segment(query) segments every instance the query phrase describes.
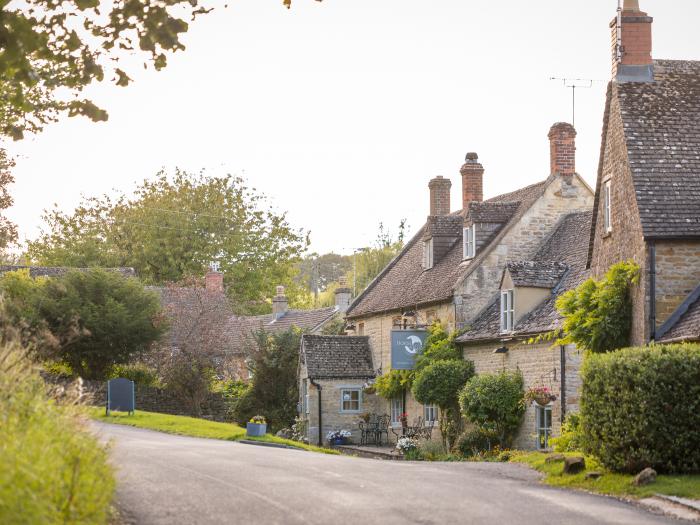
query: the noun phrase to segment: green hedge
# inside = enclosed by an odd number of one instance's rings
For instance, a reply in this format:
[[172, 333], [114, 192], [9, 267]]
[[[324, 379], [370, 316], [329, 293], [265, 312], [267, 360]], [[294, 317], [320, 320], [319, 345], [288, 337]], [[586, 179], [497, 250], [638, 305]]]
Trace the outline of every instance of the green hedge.
[[109, 521], [109, 511], [114, 489], [113, 471], [108, 464], [106, 451], [84, 427], [80, 408], [73, 405], [75, 397], [67, 393], [60, 404], [50, 400], [43, 382], [31, 366], [20, 348], [10, 344], [0, 346], [0, 523], [21, 525], [46, 524], [103, 524]]
[[605, 466], [616, 471], [635, 473], [646, 467], [652, 467], [660, 472], [675, 473], [700, 472], [700, 345], [656, 345], [651, 347], [626, 349], [606, 354], [587, 356], [582, 369], [581, 423], [584, 449], [598, 457]]

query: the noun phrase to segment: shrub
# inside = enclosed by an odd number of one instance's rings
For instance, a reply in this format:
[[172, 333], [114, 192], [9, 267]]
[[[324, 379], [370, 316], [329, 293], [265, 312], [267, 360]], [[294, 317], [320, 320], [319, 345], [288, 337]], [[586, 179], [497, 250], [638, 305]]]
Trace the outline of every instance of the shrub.
[[377, 378], [375, 382], [372, 386], [376, 394], [386, 399], [390, 399], [402, 395], [404, 391], [411, 388], [412, 383], [414, 376], [414, 371], [410, 370], [391, 370]]
[[157, 371], [141, 363], [134, 363], [136, 364], [118, 365], [113, 366], [108, 376], [110, 378], [125, 378], [130, 380], [137, 384], [150, 387], [160, 387], [161, 385]]
[[625, 349], [613, 353], [588, 356], [582, 368], [581, 422], [584, 450], [597, 456], [606, 467], [617, 471], [635, 473], [649, 466], [660, 472], [677, 473], [700, 472], [700, 345], [653, 345], [649, 347]]
[[478, 427], [467, 431], [460, 436], [457, 442], [457, 448], [462, 455], [466, 457], [473, 457], [490, 450], [498, 441], [497, 435], [493, 431]]
[[469, 361], [439, 361], [429, 365], [416, 375], [412, 389], [413, 396], [420, 403], [437, 405], [441, 408], [447, 408], [456, 403], [459, 391], [474, 374], [474, 364]]
[[523, 388], [523, 379], [520, 372], [510, 372], [504, 371], [497, 374], [485, 374], [473, 377], [462, 390], [459, 396], [460, 405], [465, 416], [483, 430], [497, 435], [499, 447], [509, 447], [520, 425], [525, 410]]
[[442, 442], [437, 440], [427, 440], [419, 443], [418, 447], [422, 458], [428, 461], [437, 461], [442, 459], [448, 455], [448, 451]]
[[565, 335], [555, 344], [564, 344], [575, 343], [577, 347], [595, 352], [605, 352], [624, 347], [629, 344], [632, 316], [631, 287], [639, 281], [639, 268], [634, 262], [622, 262], [612, 266], [600, 281], [589, 279], [576, 288], [565, 293], [557, 299], [556, 306], [564, 318], [562, 329]]
[[20, 347], [11, 344], [0, 346], [0, 523], [26, 524], [43, 523], [49, 524], [68, 523], [103, 524], [108, 522], [109, 508], [114, 489], [113, 473], [107, 462], [107, 454], [94, 437], [84, 430], [79, 408], [73, 405], [75, 397], [64, 395], [61, 403], [49, 399], [44, 383], [28, 362]]
[[552, 438], [550, 440], [556, 452], [570, 452], [581, 451], [583, 448], [583, 438], [581, 430], [580, 417], [579, 413], [571, 413], [566, 418], [565, 422], [562, 424], [560, 437]]

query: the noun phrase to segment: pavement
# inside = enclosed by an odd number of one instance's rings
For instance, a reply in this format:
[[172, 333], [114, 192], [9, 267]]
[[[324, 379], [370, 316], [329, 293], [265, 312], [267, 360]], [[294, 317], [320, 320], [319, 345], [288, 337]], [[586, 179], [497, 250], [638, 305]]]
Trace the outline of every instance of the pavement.
[[539, 474], [521, 465], [497, 463], [444, 463], [381, 461], [178, 436], [129, 427], [94, 422], [94, 429], [101, 439], [112, 442], [112, 460], [117, 470], [117, 504], [124, 523], [144, 525], [169, 524], [305, 524], [490, 524], [542, 525], [627, 524], [641, 525], [680, 523], [668, 517], [653, 514], [638, 506], [611, 498], [558, 489], [539, 484]]

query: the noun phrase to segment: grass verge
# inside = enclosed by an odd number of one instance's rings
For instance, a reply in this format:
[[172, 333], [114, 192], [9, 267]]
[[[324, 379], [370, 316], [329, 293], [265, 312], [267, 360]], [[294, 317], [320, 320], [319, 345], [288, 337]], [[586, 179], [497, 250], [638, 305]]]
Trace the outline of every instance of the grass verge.
[[325, 448], [305, 444], [295, 441], [276, 437], [269, 434], [259, 438], [246, 436], [246, 430], [238, 425], [211, 421], [202, 419], [141, 411], [136, 411], [133, 416], [120, 412], [112, 412], [110, 416], [106, 416], [104, 408], [92, 407], [89, 415], [95, 420], [116, 424], [148, 429], [167, 433], [194, 437], [234, 441], [244, 439], [252, 441], [259, 441], [286, 445], [298, 449], [329, 454], [339, 454], [337, 451]]
[[[547, 454], [539, 452], [522, 452], [513, 454], [511, 461], [525, 464], [545, 474], [544, 482], [550, 485], [565, 488], [580, 489], [603, 494], [636, 498], [642, 498], [660, 494], [695, 499], [700, 499], [700, 475], [659, 475], [654, 483], [641, 487], [633, 486], [634, 475], [614, 473], [606, 469], [594, 458], [586, 456], [586, 471], [573, 475], [563, 475], [563, 461], [546, 463]], [[586, 478], [586, 472], [598, 471], [603, 475], [596, 480]], [[571, 453], [566, 453], [567, 456], [576, 456], [581, 454]]]

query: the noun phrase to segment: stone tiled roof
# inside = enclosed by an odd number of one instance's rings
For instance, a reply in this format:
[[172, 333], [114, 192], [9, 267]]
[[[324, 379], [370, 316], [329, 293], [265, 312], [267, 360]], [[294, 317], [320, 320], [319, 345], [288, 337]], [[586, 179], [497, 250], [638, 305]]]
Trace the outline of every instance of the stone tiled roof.
[[453, 238], [461, 236], [463, 225], [463, 220], [461, 216], [457, 215], [451, 215], [447, 216], [430, 216], [426, 224], [424, 237], [434, 236], [437, 237], [451, 237]]
[[501, 202], [487, 201], [485, 202], [474, 202], [470, 203], [467, 211], [466, 218], [466, 223], [496, 223], [500, 224], [508, 222], [516, 212], [519, 206], [519, 202]]
[[300, 357], [301, 365], [307, 368], [308, 376], [312, 379], [341, 379], [345, 378], [368, 379], [375, 377], [369, 341], [369, 336], [332, 336], [304, 335], [301, 342]]
[[[569, 214], [563, 218], [551, 236], [545, 241], [533, 261], [542, 263], [544, 267], [557, 267], [565, 269], [560, 278], [552, 287], [554, 293], [527, 315], [516, 323], [515, 331], [508, 336], [533, 335], [550, 331], [561, 327], [561, 318], [555, 306], [556, 299], [560, 294], [577, 286], [589, 276], [586, 268], [588, 249], [587, 243], [592, 217], [592, 211]], [[493, 301], [457, 341], [463, 343], [500, 339], [500, 303], [499, 296], [495, 296]]]
[[657, 342], [696, 341], [700, 341], [700, 287], [699, 285], [661, 328], [657, 332]]
[[549, 261], [538, 260], [534, 261], [524, 261], [508, 262], [507, 268], [515, 286], [521, 287], [554, 288], [561, 280], [568, 267], [565, 263], [557, 261]]
[[[452, 246], [442, 258], [429, 270], [423, 269], [423, 247], [421, 241], [425, 236], [425, 225], [407, 244], [402, 251], [354, 301], [347, 313], [347, 317], [357, 317], [375, 313], [391, 311], [450, 300], [456, 285], [471, 270], [478, 266], [483, 259], [498, 242], [498, 232], [491, 238], [489, 244], [481, 248], [476, 258], [469, 262], [463, 262], [462, 234], [461, 228]], [[507, 221], [499, 231], [504, 232], [508, 230], [544, 191], [549, 179], [519, 190], [490, 199], [482, 204], [505, 203], [504, 208], [514, 210]], [[462, 210], [449, 217], [464, 217], [468, 210]]]
[[[616, 83], [609, 87], [605, 123], [609, 118], [610, 98], [615, 96], [619, 99], [629, 159], [644, 238], [685, 238], [700, 237], [700, 61], [655, 60], [654, 65], [654, 83]], [[601, 152], [605, 151], [606, 130], [604, 128]], [[598, 177], [598, 188], [601, 184], [602, 162]], [[596, 202], [601, 198], [597, 191]]]
[[[71, 271], [87, 272], [92, 268], [51, 267], [41, 266], [9, 265], [0, 265], [0, 274], [20, 270], [29, 270], [30, 276], [33, 277], [55, 277], [64, 275]], [[135, 269], [130, 267], [120, 267], [118, 268], [102, 268], [103, 270], [117, 272], [126, 277], [132, 277], [136, 276]]]

